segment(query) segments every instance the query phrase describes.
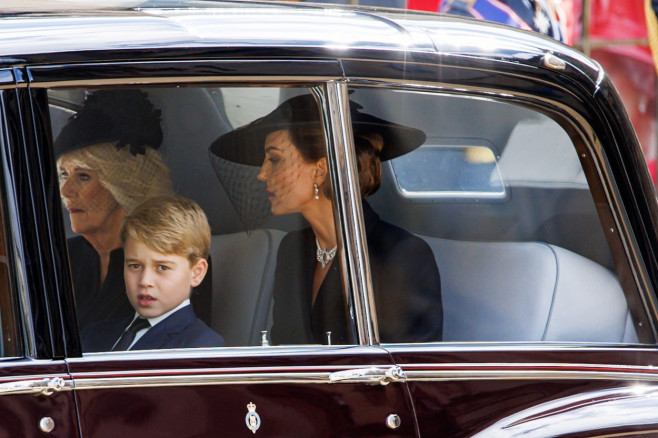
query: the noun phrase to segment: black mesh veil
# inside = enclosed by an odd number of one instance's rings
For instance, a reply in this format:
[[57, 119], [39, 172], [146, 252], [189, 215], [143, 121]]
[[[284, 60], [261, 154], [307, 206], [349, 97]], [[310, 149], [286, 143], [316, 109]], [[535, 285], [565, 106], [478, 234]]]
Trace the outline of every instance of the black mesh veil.
[[237, 163], [210, 153], [210, 161], [216, 174], [241, 222], [247, 232], [260, 227], [269, 218], [271, 206], [266, 189], [266, 184], [256, 178], [260, 169], [259, 167]]

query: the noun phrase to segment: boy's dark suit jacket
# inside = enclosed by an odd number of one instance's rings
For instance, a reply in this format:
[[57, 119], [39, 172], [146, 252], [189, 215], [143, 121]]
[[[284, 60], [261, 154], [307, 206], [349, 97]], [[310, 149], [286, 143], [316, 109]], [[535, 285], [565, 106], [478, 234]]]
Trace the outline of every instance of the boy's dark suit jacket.
[[[226, 346], [223, 338], [199, 319], [195, 315], [191, 305], [182, 308], [151, 328], [134, 344], [130, 350], [211, 347], [217, 347]], [[82, 331], [82, 346], [84, 352], [91, 352], [110, 351], [125, 329], [129, 325], [134, 317], [99, 321], [91, 324]]]

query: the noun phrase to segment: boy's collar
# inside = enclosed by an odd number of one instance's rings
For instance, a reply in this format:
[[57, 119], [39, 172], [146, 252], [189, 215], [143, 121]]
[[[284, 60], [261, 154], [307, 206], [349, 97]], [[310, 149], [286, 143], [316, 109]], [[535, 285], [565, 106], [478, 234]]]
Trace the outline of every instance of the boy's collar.
[[[185, 307], [191, 304], [190, 299], [187, 299], [183, 301], [183, 302], [173, 309], [157, 317], [151, 318], [147, 318], [151, 326], [152, 327], [161, 322], [172, 314]], [[139, 317], [138, 313], [135, 317]]]

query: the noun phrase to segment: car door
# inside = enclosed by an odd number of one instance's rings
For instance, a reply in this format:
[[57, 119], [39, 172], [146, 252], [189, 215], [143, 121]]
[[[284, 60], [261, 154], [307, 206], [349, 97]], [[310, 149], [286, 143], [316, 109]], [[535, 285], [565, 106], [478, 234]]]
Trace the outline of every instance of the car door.
[[[181, 67], [174, 63], [157, 64], [93, 65], [31, 69], [33, 103], [44, 115], [43, 128], [50, 131], [55, 144], [63, 126], [84, 104], [86, 97], [101, 89], [108, 91], [135, 88], [135, 76], [142, 82], [140, 89], [160, 112], [163, 140], [158, 150], [168, 167], [176, 194], [195, 200], [206, 211], [212, 230], [210, 255], [212, 288], [206, 292], [198, 290], [191, 300], [197, 315], [225, 338], [228, 347], [216, 348], [83, 353], [80, 357], [70, 353], [67, 361], [74, 385], [82, 436], [190, 436], [226, 435], [239, 436], [416, 436], [416, 422], [404, 379], [386, 351], [358, 332], [355, 315], [350, 317], [351, 340], [345, 345], [332, 344], [330, 333], [321, 344], [272, 345], [269, 329], [272, 324], [271, 291], [277, 260], [277, 247], [287, 232], [304, 226], [299, 217], [269, 217], [269, 201], [261, 199], [240, 204], [246, 195], [255, 192], [257, 167], [247, 169], [236, 163], [215, 163], [207, 151], [218, 136], [270, 112], [283, 99], [303, 92], [318, 98], [318, 111], [323, 111], [326, 125], [342, 131], [340, 119], [328, 120], [327, 86], [320, 82], [269, 83], [264, 79], [238, 81], [233, 74], [240, 70], [298, 69], [300, 64], [272, 63], [231, 64], [231, 82], [201, 83], [203, 76], [182, 81], [166, 75]], [[62, 251], [67, 247], [64, 239], [75, 236], [67, 223], [69, 212], [55, 207], [51, 213], [62, 225]], [[339, 267], [341, 282], [348, 285], [350, 256], [346, 250]], [[215, 71], [211, 64], [199, 62], [198, 71], [224, 74], [225, 62]], [[48, 166], [56, 167], [61, 154], [54, 149]], [[318, 73], [325, 77], [332, 64], [322, 62]], [[108, 74], [119, 80], [111, 87], [107, 86]], [[192, 76], [195, 66], [186, 62], [187, 75]], [[334, 136], [326, 133], [327, 143], [333, 148]], [[148, 74], [159, 78], [149, 86]], [[337, 231], [347, 226], [337, 221]], [[62, 294], [72, 294], [74, 285]], [[77, 80], [84, 74], [83, 87]], [[342, 210], [336, 218], [350, 213]]]
[[[448, 90], [430, 85], [409, 87], [387, 82], [350, 86], [350, 97], [373, 115], [421, 129], [428, 135], [422, 147], [386, 163], [381, 190], [367, 199], [383, 219], [413, 232], [430, 246], [441, 277], [441, 292], [443, 328], [442, 342], [399, 341], [381, 336], [382, 344], [405, 374], [414, 403], [421, 436], [561, 436], [654, 433], [658, 418], [649, 406], [655, 405], [655, 339], [652, 310], [641, 303], [654, 303], [653, 287], [630, 274], [655, 272], [651, 252], [641, 248], [656, 240], [639, 238], [648, 232], [640, 223], [648, 219], [629, 205], [655, 210], [651, 194], [631, 200], [613, 144], [643, 160], [631, 133], [614, 140], [610, 127], [581, 108], [592, 125], [573, 128], [576, 123], [566, 112], [545, 110], [536, 99], [532, 107], [489, 90], [486, 98], [474, 92]], [[640, 167], [631, 178], [647, 178], [646, 168]], [[526, 96], [544, 93], [525, 84]], [[626, 219], [635, 218], [636, 227], [627, 226]], [[506, 83], [502, 74], [495, 83]], [[409, 294], [413, 285], [399, 292]], [[619, 405], [613, 416], [609, 407]], [[639, 392], [626, 393], [631, 386]]]
[[29, 153], [26, 148], [26, 136], [32, 135], [29, 98], [16, 84], [24, 84], [21, 70], [2, 69], [0, 73], [0, 141], [2, 169], [2, 181], [0, 193], [0, 328], [1, 332], [0, 353], [0, 413], [3, 419], [0, 423], [0, 436], [43, 436], [47, 434], [60, 437], [78, 436], [79, 431], [71, 380], [64, 359], [65, 343], [62, 338], [54, 341], [52, 333], [62, 333], [62, 322], [58, 312], [60, 304], [51, 286], [42, 282], [53, 264], [39, 242], [48, 239], [49, 229], [34, 211], [33, 202], [43, 199], [43, 194], [37, 189], [39, 176], [29, 173], [33, 166], [34, 153]]
[[[218, 352], [207, 351], [154, 353], [135, 353], [121, 358], [111, 355], [71, 360], [70, 364], [80, 411], [83, 436], [138, 436], [147, 432], [154, 435], [205, 436], [212, 434], [226, 434], [234, 436], [315, 436], [414, 436], [414, 419], [404, 393], [404, 386], [399, 384], [384, 385], [380, 383], [393, 368], [387, 354], [381, 350], [353, 348], [333, 349], [299, 348], [297, 352], [286, 348], [264, 347], [261, 351], [254, 349]], [[402, 424], [396, 429], [398, 419], [389, 419], [389, 415], [398, 415]]]

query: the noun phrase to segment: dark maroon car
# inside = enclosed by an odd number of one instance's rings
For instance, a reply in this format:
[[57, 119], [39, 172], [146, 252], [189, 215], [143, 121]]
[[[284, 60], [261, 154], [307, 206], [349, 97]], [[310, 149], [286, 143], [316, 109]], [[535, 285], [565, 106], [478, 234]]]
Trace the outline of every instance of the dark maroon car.
[[[658, 243], [656, 198], [637, 139], [611, 81], [596, 62], [550, 38], [493, 24], [432, 14], [310, 4], [185, 1], [123, 2], [113, 7], [82, 6], [64, 11], [25, 6], [0, 7], [0, 138], [2, 230], [0, 286], [0, 436], [42, 437], [250, 437], [450, 437], [649, 436], [658, 433], [658, 366], [657, 335]], [[191, 296], [197, 316], [226, 341], [226, 347], [90, 352], [82, 345], [89, 318], [80, 297], [89, 292], [77, 283], [74, 242], [86, 237], [70, 224], [71, 207], [62, 199], [57, 138], [95, 92], [120, 93], [138, 88], [159, 112], [162, 140], [157, 152], [168, 168], [174, 193], [197, 201], [208, 217], [212, 232], [209, 281]], [[348, 341], [336, 342], [330, 333], [320, 342], [277, 342], [271, 329], [276, 317], [273, 290], [289, 260], [276, 259], [283, 238], [309, 226], [300, 214], [271, 215], [267, 190], [257, 176], [260, 167], [214, 155], [212, 147], [221, 136], [271, 113], [281, 103], [298, 96], [314, 101], [326, 148], [337, 248], [332, 267], [337, 268]], [[420, 268], [384, 303], [377, 289], [384, 287], [369, 256], [364, 209], [425, 241], [440, 275], [440, 283], [430, 287]], [[394, 157], [382, 155], [381, 188], [361, 202], [351, 109], [423, 134], [422, 145], [383, 145], [405, 149]], [[383, 333], [396, 320], [422, 336], [399, 336], [391, 343]], [[419, 291], [432, 302], [411, 318], [407, 306]], [[105, 126], [101, 116], [87, 126]]]

